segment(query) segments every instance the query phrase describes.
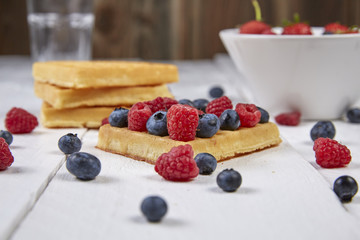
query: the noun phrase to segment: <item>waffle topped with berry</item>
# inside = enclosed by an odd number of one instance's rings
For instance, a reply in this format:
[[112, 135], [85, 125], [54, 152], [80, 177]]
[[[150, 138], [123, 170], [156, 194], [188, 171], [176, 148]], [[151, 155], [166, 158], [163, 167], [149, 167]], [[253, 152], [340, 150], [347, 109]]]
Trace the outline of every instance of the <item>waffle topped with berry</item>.
[[159, 97], [151, 101], [139, 102], [135, 104], [129, 109], [119, 108], [114, 110], [109, 117], [109, 123], [102, 126], [99, 130], [97, 148], [110, 152], [115, 153], [154, 164], [161, 154], [169, 152], [174, 147], [187, 144], [191, 146], [195, 154], [206, 152], [213, 155], [217, 161], [225, 160], [262, 149], [278, 145], [281, 141], [277, 125], [268, 121], [269, 117], [266, 111], [251, 104], [238, 103], [233, 110], [233, 105], [228, 97], [224, 96], [207, 103], [206, 108], [198, 109], [193, 106], [182, 104], [173, 99]]

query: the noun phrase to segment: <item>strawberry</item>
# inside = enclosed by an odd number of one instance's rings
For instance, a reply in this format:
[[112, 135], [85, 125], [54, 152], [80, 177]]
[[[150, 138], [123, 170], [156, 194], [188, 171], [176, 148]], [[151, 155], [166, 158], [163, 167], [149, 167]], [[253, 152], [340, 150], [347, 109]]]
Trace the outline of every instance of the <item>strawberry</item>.
[[312, 35], [311, 29], [310, 25], [304, 22], [300, 22], [300, 18], [299, 14], [295, 13], [294, 16], [294, 22], [291, 22], [287, 21], [283, 24], [285, 25], [283, 29], [282, 35]]
[[240, 27], [239, 32], [242, 34], [274, 34], [271, 30], [271, 26], [263, 22], [261, 18], [261, 10], [259, 4], [256, 0], [252, 0], [252, 3], [254, 7], [255, 13], [255, 20], [250, 21], [245, 23]]
[[324, 26], [324, 32], [326, 33], [339, 34], [347, 32], [349, 29], [348, 27], [339, 23], [335, 22], [334, 23], [330, 23]]

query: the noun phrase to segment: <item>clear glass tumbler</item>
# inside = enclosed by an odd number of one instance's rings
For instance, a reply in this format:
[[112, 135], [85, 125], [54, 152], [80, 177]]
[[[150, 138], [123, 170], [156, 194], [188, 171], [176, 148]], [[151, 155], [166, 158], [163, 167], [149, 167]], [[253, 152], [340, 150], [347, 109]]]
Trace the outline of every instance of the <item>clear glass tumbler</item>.
[[27, 17], [29, 26], [31, 47], [31, 54], [34, 61], [67, 60], [87, 60], [91, 59], [92, 40], [92, 32], [94, 23], [93, 4], [93, 0], [27, 0], [28, 15]]

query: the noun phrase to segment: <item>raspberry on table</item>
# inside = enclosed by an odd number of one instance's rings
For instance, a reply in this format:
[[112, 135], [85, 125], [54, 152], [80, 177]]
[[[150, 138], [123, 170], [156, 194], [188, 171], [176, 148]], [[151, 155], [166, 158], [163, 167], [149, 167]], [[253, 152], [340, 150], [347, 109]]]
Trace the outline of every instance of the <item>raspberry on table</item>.
[[32, 132], [35, 127], [38, 126], [38, 122], [36, 117], [22, 108], [18, 108], [14, 107], [6, 114], [5, 125], [6, 129], [13, 134], [28, 133]]
[[301, 113], [296, 111], [295, 112], [283, 113], [276, 116], [275, 119], [276, 122], [281, 125], [291, 126], [295, 126], [299, 125], [301, 116]]
[[218, 118], [225, 110], [229, 109], [232, 109], [233, 107], [231, 100], [226, 96], [222, 96], [222, 97], [215, 99], [208, 103], [205, 112], [209, 114], [215, 114]]
[[178, 104], [178, 101], [174, 99], [166, 97], [158, 97], [150, 101], [145, 101], [144, 103], [149, 106], [150, 110], [151, 108], [152, 113], [154, 113], [158, 111], [166, 111], [173, 105]]
[[238, 103], [235, 109], [239, 116], [241, 124], [241, 127], [254, 127], [260, 121], [261, 117], [261, 113], [256, 106], [257, 105], [252, 104], [248, 104]]
[[9, 146], [6, 142], [5, 139], [1, 138], [0, 139], [0, 170], [4, 170], [11, 166], [14, 161], [14, 157], [13, 157], [11, 152], [9, 148]]
[[328, 138], [322, 138], [320, 137], [314, 141], [313, 149], [315, 152], [316, 163], [322, 167], [325, 168], [338, 168], [347, 166], [350, 163], [351, 159], [351, 155], [350, 151], [346, 146], [341, 144], [335, 140]]
[[148, 105], [142, 102], [138, 102], [132, 106], [128, 113], [128, 129], [134, 131], [146, 131], [146, 124], [148, 120], [152, 114], [152, 112]]
[[170, 139], [181, 141], [190, 141], [195, 139], [197, 126], [198, 126], [199, 120], [198, 110], [192, 107], [185, 105], [177, 104], [172, 106], [168, 111], [167, 116], [167, 126]]
[[174, 181], [188, 181], [196, 177], [199, 173], [199, 169], [193, 157], [194, 153], [191, 145], [187, 144], [185, 145], [181, 145], [173, 148], [167, 153], [163, 153], [157, 160], [155, 164], [155, 171], [160, 175], [167, 180]]

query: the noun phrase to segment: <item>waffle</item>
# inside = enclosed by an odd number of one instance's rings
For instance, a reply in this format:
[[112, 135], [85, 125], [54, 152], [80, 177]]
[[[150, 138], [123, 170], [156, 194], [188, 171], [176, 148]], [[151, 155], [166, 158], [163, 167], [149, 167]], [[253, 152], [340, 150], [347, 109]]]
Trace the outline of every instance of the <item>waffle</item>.
[[154, 165], [156, 160], [162, 153], [169, 152], [171, 148], [180, 145], [188, 144], [192, 145], [195, 155], [199, 153], [206, 152], [211, 154], [219, 161], [225, 160], [279, 144], [281, 140], [277, 126], [273, 123], [266, 123], [264, 124], [258, 124], [252, 128], [241, 128], [235, 131], [220, 131], [211, 138], [197, 138], [192, 141], [186, 142], [171, 140], [168, 136], [162, 137], [151, 135], [145, 132], [137, 132], [129, 130], [126, 128], [119, 128], [113, 127], [108, 124], [103, 126], [99, 130], [97, 148], [110, 152], [126, 156], [138, 160], [145, 161]]
[[82, 107], [87, 106], [124, 106], [130, 106], [138, 102], [143, 101], [151, 100], [157, 97], [167, 97], [174, 98], [165, 84], [153, 86], [127, 87], [99, 88], [75, 89], [59, 87], [45, 83], [39, 82], [35, 82], [34, 86], [35, 94], [40, 98], [49, 103], [52, 107], [57, 109]]
[[67, 109], [56, 109], [52, 107], [48, 104], [44, 102], [42, 105], [40, 119], [43, 126], [50, 128], [67, 128], [65, 127], [74, 128], [98, 128], [101, 126], [101, 122], [104, 118], [108, 117], [115, 107], [87, 107]]
[[53, 62], [37, 62], [33, 64], [33, 76], [36, 81], [48, 83], [62, 87], [71, 88], [93, 88], [122, 86], [145, 86], [176, 82], [178, 81], [178, 71], [176, 66], [171, 64], [152, 63], [144, 62], [118, 61], [55, 61]]

